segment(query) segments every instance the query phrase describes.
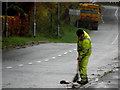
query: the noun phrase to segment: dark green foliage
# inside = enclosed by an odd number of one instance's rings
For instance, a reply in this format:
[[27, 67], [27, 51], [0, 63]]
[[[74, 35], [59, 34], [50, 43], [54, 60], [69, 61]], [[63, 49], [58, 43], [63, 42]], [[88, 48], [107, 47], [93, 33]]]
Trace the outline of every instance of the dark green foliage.
[[25, 15], [23, 9], [16, 5], [11, 4], [8, 8], [7, 11], [7, 15], [10, 16], [18, 16], [18, 13], [20, 13], [20, 18], [25, 18]]
[[[26, 21], [29, 26], [27, 26], [27, 28], [29, 31], [28, 35], [24, 35], [27, 36], [33, 36], [34, 28], [34, 5], [36, 5], [36, 14], [35, 19], [36, 17], [36, 36], [39, 36], [53, 38], [59, 37], [62, 38], [65, 34], [65, 30], [61, 28], [63, 26], [67, 24], [70, 25], [70, 20], [69, 9], [76, 9], [79, 3], [80, 2], [35, 2], [37, 3], [33, 2], [9, 2], [8, 5], [7, 12], [9, 16], [18, 16], [18, 11], [20, 14], [20, 19], [24, 19], [22, 21], [26, 18], [24, 18], [26, 15], [27, 20], [28, 21]], [[3, 3], [3, 9], [4, 7], [3, 11], [5, 14], [6, 3]], [[60, 27], [60, 28], [59, 33], [58, 31], [58, 23]], [[59, 13], [58, 10], [58, 4], [59, 6]], [[59, 14], [59, 20], [58, 17], [58, 12]], [[58, 36], [58, 32], [59, 34], [59, 36]], [[15, 35], [10, 35], [13, 36]], [[24, 33], [24, 30], [23, 31]]]

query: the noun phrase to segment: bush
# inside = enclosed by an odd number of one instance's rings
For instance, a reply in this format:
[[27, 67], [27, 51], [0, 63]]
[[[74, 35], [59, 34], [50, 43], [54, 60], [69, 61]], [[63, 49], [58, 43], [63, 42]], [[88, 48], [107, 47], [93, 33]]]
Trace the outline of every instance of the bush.
[[18, 16], [18, 11], [20, 14], [20, 18], [23, 19], [25, 18], [25, 15], [23, 9], [19, 7], [16, 5], [11, 4], [8, 8], [7, 11], [7, 15], [10, 16]]

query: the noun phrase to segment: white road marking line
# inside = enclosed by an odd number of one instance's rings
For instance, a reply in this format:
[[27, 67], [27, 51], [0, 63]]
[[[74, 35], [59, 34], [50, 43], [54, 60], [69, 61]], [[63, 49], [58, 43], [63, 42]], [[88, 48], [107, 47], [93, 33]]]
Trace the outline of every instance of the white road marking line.
[[67, 52], [63, 53], [66, 54], [67, 54]]
[[50, 60], [48, 59], [43, 60], [46, 62]]
[[37, 63], [41, 63], [41, 61], [36, 61]]
[[69, 50], [69, 52], [72, 52], [72, 50]]
[[91, 31], [94, 32], [99, 32], [97, 31]]
[[118, 21], [118, 6], [115, 12], [115, 15]]
[[12, 69], [14, 67], [8, 66], [10, 67], [5, 67], [8, 69]]
[[[10, 66], [8, 67], [5, 68], [11, 69], [14, 68]], [[21, 67], [24, 65], [22, 64], [17, 65], [20, 67]], [[34, 63], [30, 62], [27, 64], [31, 65]], [[43, 60], [46, 61], [46, 62], [50, 60], [48, 59]], [[37, 63], [41, 63], [41, 61], [36, 61]], [[57, 57], [52, 57], [52, 59], [55, 59]], [[69, 50], [69, 52], [72, 52], [72, 50]], [[65, 54], [69, 53], [67, 52], [63, 53]], [[59, 55], [57, 56], [61, 56], [63, 55]], [[74, 50], [76, 50], [75, 48]]]
[[52, 57], [54, 59], [57, 57]]
[[96, 78], [95, 81], [96, 83], [98, 80], [98, 78]]
[[115, 71], [118, 71], [120, 69], [116, 68]]
[[20, 67], [21, 67], [24, 65], [22, 64], [17, 65]]
[[34, 63], [30, 62], [27, 64], [31, 65]]
[[59, 57], [63, 55], [58, 55]]
[[76, 51], [78, 49], [73, 49]]
[[103, 16], [102, 14], [101, 19], [103, 24], [104, 23]]
[[112, 43], [113, 45], [118, 38], [118, 35], [120, 34], [118, 34]]

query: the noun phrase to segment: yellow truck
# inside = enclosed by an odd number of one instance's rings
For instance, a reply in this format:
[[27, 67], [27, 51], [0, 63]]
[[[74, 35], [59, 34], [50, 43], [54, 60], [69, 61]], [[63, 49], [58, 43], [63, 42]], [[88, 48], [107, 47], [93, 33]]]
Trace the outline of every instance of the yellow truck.
[[98, 30], [98, 25], [101, 18], [101, 16], [100, 5], [91, 3], [80, 3], [78, 7], [78, 8], [80, 11], [80, 16], [78, 20], [77, 21], [78, 28], [79, 27], [85, 28], [93, 30]]

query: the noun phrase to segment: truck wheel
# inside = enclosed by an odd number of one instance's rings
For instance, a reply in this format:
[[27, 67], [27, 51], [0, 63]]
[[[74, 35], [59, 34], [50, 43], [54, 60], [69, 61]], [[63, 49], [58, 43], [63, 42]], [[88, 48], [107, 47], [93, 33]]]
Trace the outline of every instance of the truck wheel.
[[94, 30], [98, 30], [98, 22], [94, 22], [94, 24], [92, 28]]
[[92, 29], [93, 30], [98, 30], [98, 27], [97, 26], [93, 26]]
[[98, 30], [98, 29], [97, 25], [94, 29], [94, 30]]

